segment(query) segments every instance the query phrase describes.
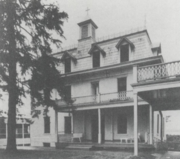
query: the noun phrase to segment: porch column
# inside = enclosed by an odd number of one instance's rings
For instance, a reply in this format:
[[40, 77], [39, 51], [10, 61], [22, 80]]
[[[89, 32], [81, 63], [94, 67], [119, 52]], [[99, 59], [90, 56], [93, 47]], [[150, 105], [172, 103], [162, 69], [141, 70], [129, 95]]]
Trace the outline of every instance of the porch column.
[[23, 118], [22, 127], [22, 134], [23, 144], [23, 148], [24, 146], [24, 120]]
[[137, 97], [137, 93], [134, 93], [134, 155], [137, 156], [138, 156], [138, 106]]
[[101, 141], [101, 109], [99, 107], [98, 112], [98, 142], [100, 145]]
[[55, 108], [55, 129], [56, 141], [59, 142], [58, 131], [58, 112]]
[[71, 114], [71, 132], [73, 135], [74, 131], [74, 117], [72, 112]]
[[152, 113], [152, 107], [153, 106], [149, 105], [149, 123], [150, 127], [149, 130], [150, 128], [149, 136], [150, 144], [153, 144], [153, 135], [152, 126], [153, 122]]

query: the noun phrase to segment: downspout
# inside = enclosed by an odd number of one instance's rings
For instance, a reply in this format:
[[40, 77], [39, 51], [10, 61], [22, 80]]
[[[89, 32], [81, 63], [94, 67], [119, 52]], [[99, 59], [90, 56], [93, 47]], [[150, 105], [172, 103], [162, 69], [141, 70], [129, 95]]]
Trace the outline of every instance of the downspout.
[[160, 133], [161, 143], [163, 140], [163, 115], [161, 109], [159, 112], [161, 120]]

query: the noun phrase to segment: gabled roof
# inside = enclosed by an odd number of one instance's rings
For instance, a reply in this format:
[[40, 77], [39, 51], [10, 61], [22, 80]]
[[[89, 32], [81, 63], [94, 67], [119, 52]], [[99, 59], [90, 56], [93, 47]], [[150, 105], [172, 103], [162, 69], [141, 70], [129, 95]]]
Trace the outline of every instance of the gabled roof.
[[72, 55], [67, 51], [65, 51], [62, 56], [61, 59], [61, 61], [64, 61], [66, 57], [70, 57], [68, 58], [73, 59], [71, 60], [75, 63], [77, 63], [77, 61], [76, 57], [75, 57]]
[[99, 52], [104, 56], [106, 56], [106, 52], [102, 49], [96, 44], [92, 45], [92, 46], [88, 53], [91, 55], [92, 54], [97, 51], [101, 51]]
[[130, 46], [132, 50], [133, 49], [136, 47], [134, 45], [128, 38], [124, 37], [123, 38], [119, 40], [120, 41], [116, 44], [116, 48], [119, 49], [119, 48], [123, 42], [127, 42]]

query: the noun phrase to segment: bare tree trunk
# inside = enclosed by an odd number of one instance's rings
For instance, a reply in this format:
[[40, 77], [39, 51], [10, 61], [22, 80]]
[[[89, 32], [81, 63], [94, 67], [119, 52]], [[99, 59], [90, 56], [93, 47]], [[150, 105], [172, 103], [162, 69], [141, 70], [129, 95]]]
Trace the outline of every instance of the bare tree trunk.
[[16, 148], [16, 106], [18, 97], [18, 93], [16, 83], [17, 74], [16, 69], [16, 52], [15, 33], [14, 26], [15, 16], [14, 18], [15, 12], [14, 5], [12, 0], [7, 0], [7, 29], [9, 45], [8, 51], [9, 49], [9, 59], [10, 59], [8, 71], [9, 71], [8, 91], [9, 95], [8, 106], [8, 132], [7, 145], [6, 150], [9, 151], [14, 151], [18, 150]]

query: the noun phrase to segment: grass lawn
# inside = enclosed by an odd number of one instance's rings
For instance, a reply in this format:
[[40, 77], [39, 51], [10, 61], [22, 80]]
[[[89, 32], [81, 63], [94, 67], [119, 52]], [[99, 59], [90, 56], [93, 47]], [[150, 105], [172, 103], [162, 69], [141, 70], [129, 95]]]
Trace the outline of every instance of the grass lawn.
[[[131, 159], [131, 158], [127, 156], [132, 156], [133, 153], [131, 152], [125, 152], [101, 151], [96, 151], [78, 150], [48, 150], [43, 151], [41, 150], [19, 150], [18, 153], [8, 153], [3, 150], [0, 149], [0, 159]], [[154, 159], [154, 157], [152, 157], [149, 155], [144, 153], [143, 155], [141, 152], [141, 156], [147, 155], [146, 156], [146, 157], [137, 158], [138, 159]], [[133, 159], [137, 159], [135, 158], [133, 158]]]

